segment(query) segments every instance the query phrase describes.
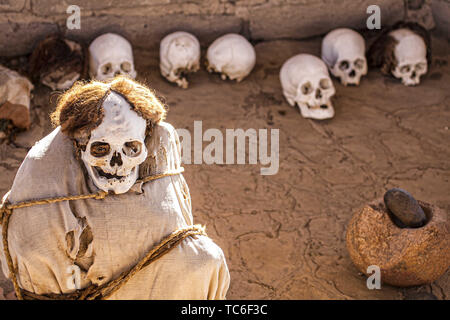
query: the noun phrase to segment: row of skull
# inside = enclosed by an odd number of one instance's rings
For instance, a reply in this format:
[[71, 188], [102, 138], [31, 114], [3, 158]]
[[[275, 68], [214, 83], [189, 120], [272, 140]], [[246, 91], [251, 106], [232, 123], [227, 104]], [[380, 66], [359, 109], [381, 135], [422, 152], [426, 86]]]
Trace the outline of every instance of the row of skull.
[[[340, 28], [332, 31], [325, 36], [322, 42], [322, 58], [331, 73], [345, 85], [358, 85], [362, 76], [367, 74], [367, 61], [365, 55], [365, 40], [357, 31], [345, 28]], [[135, 67], [132, 47], [128, 40], [118, 34], [106, 33], [93, 40], [89, 47], [89, 74], [92, 79], [105, 80], [120, 74], [135, 78], [137, 74]], [[206, 54], [207, 71], [220, 73], [222, 78], [241, 81], [250, 73], [255, 65], [256, 57], [254, 48], [246, 38], [237, 34], [227, 34], [215, 40], [208, 48]], [[187, 74], [200, 70], [200, 43], [194, 35], [183, 31], [178, 31], [165, 36], [160, 43], [160, 71], [165, 78], [183, 88], [188, 88]], [[397, 41], [394, 54], [397, 61], [395, 68], [391, 71], [393, 76], [399, 78], [406, 85], [414, 85], [419, 84], [421, 76], [427, 72], [426, 45], [423, 39], [412, 31], [405, 28], [391, 31], [390, 35]], [[57, 76], [62, 71], [58, 69], [41, 78], [42, 82], [54, 90], [64, 90], [70, 87], [81, 75], [74, 72]], [[303, 57], [288, 61], [288, 65], [304, 73], [308, 70], [313, 73], [322, 73], [323, 67], [312, 68], [303, 66], [313, 60]], [[81, 47], [76, 42], [64, 39], [65, 45], [73, 51], [81, 51]], [[301, 92], [303, 84], [296, 84], [297, 92]], [[48, 65], [44, 61], [44, 65], [48, 71]], [[317, 61], [314, 65], [318, 66]]]
[[[328, 119], [334, 117], [334, 110], [331, 99], [335, 92], [335, 88], [328, 72], [338, 78], [343, 85], [359, 85], [362, 76], [366, 75], [368, 71], [368, 63], [365, 55], [366, 51], [364, 38], [356, 31], [346, 28], [340, 28], [332, 31], [323, 38], [321, 49], [321, 58], [308, 54], [299, 54], [287, 60], [283, 65], [280, 72], [280, 79], [284, 96], [291, 106], [298, 106], [303, 117], [317, 119]], [[397, 44], [394, 50], [396, 65], [391, 71], [393, 76], [402, 80], [402, 83], [408, 86], [420, 84], [420, 77], [427, 72], [427, 50], [425, 42], [419, 35], [408, 29], [404, 28], [391, 31], [388, 36], [395, 38]]]
[[[213, 41], [207, 51], [207, 71], [212, 72], [217, 72], [221, 74], [222, 79], [228, 78], [232, 80], [241, 81], [250, 73], [256, 63], [256, 56], [254, 48], [243, 36], [236, 34], [227, 34]], [[200, 44], [197, 38], [188, 32], [179, 31], [170, 34], [163, 38], [160, 45], [160, 72], [169, 81], [175, 83], [180, 87], [188, 88], [187, 74], [200, 70]], [[130, 43], [120, 35], [108, 33], [97, 37], [89, 46], [90, 62], [90, 76], [95, 79], [105, 80], [120, 74], [125, 74], [133, 78], [137, 77]]]
[[[343, 85], [359, 85], [362, 76], [367, 75], [368, 65], [366, 57], [365, 39], [357, 32], [347, 28], [339, 28], [328, 33], [322, 41], [321, 59], [312, 55], [302, 54], [293, 57], [285, 62], [280, 71], [280, 78], [284, 95], [291, 106], [298, 105], [304, 118], [325, 119], [334, 117], [334, 110], [330, 99], [336, 92], [328, 72], [339, 79]], [[54, 90], [65, 90], [82, 76], [82, 47], [77, 43], [69, 39], [48, 38], [35, 49], [29, 61], [35, 63], [41, 59], [40, 68], [35, 68], [34, 74], [41, 73], [40, 81]], [[92, 79], [105, 80], [120, 74], [135, 78], [137, 74], [135, 67], [132, 47], [128, 40], [118, 34], [106, 33], [93, 40], [89, 47], [89, 74]], [[255, 65], [256, 55], [252, 44], [243, 36], [236, 34], [227, 34], [216, 39], [208, 48], [206, 54], [207, 71], [220, 73], [222, 78], [240, 81], [250, 74]], [[178, 31], [165, 36], [160, 43], [160, 73], [168, 80], [183, 88], [188, 88], [187, 75], [200, 69], [200, 45], [198, 39], [188, 32]], [[392, 52], [385, 55], [395, 57], [395, 65], [388, 71], [395, 77], [401, 79], [402, 83], [409, 86], [419, 84], [421, 76], [428, 70], [427, 47], [423, 37], [408, 28], [402, 27], [390, 31], [388, 35], [396, 44]], [[6, 88], [7, 78], [12, 83], [20, 76], [11, 70], [6, 72], [4, 67], [1, 87]], [[26, 88], [24, 96], [28, 96], [25, 109], [29, 109], [29, 95], [32, 87], [31, 82]], [[62, 58], [59, 64], [53, 62], [59, 60], [44, 54], [57, 55], [53, 52], [58, 52]], [[70, 54], [77, 63], [68, 63], [65, 57]]]
[[[280, 70], [280, 78], [284, 94], [289, 104], [299, 106], [302, 116], [317, 119], [325, 119], [334, 117], [334, 110], [330, 99], [336, 92], [328, 72], [339, 79], [343, 85], [359, 85], [362, 76], [366, 75], [368, 71], [365, 42], [364, 38], [356, 31], [346, 28], [340, 28], [332, 31], [325, 36], [322, 42], [321, 59], [308, 54], [301, 54], [293, 57], [286, 61]], [[208, 48], [206, 55], [207, 71], [220, 73], [222, 78], [241, 81], [250, 73], [256, 62], [255, 48], [242, 36], [237, 34], [226, 34], [213, 42]], [[160, 71], [165, 78], [183, 88], [188, 88], [187, 74], [200, 70], [200, 44], [197, 38], [188, 32], [178, 31], [164, 37], [160, 45]], [[136, 74], [133, 62], [131, 46], [123, 37], [113, 34], [105, 34], [94, 40], [89, 49], [90, 55], [90, 69], [92, 77], [102, 80], [118, 74], [128, 74], [134, 78]], [[410, 29], [402, 28], [392, 31], [389, 35], [397, 41], [394, 53], [397, 63], [391, 72], [393, 76], [400, 79], [407, 86], [419, 84], [421, 76], [427, 72], [427, 49], [424, 40]]]

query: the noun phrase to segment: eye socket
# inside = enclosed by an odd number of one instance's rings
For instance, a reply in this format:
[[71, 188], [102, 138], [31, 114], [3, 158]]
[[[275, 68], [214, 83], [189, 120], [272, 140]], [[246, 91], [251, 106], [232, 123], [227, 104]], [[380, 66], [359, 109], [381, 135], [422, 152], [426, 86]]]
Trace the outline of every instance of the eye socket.
[[184, 41], [182, 40], [184, 39], [176, 39], [175, 44], [176, 47], [186, 47], [187, 43]]
[[420, 63], [416, 64], [415, 68], [417, 71], [421, 71], [425, 69], [426, 65], [425, 63]]
[[109, 154], [110, 150], [110, 146], [108, 143], [102, 142], [94, 142], [91, 144], [90, 151], [91, 155], [95, 157], [103, 157]]
[[406, 73], [410, 72], [411, 68], [410, 65], [404, 65], [406, 66], [402, 66], [400, 69], [401, 74], [402, 73]]
[[120, 66], [121, 70], [127, 73], [129, 73], [130, 72], [132, 68], [131, 63], [127, 62], [122, 62]]
[[307, 82], [302, 85], [301, 90], [304, 95], [310, 94], [313, 90], [310, 82]]
[[343, 71], [344, 70], [348, 69], [350, 65], [348, 61], [344, 60], [340, 62], [339, 65], [339, 69]]
[[124, 154], [129, 157], [136, 157], [140, 154], [142, 150], [142, 146], [141, 142], [137, 141], [129, 141], [124, 144], [123, 149]]
[[112, 66], [111, 63], [106, 63], [108, 64], [104, 64], [101, 68], [101, 71], [103, 75], [109, 74], [112, 70]]
[[331, 87], [331, 83], [330, 83], [329, 79], [328, 79], [325, 78], [320, 80], [319, 85], [321, 89], [329, 89]]
[[177, 77], [183, 77], [181, 78], [185, 77], [185, 73], [186, 69], [184, 68], [179, 68], [174, 71], [176, 72], [174, 72]]
[[355, 67], [355, 68], [359, 69], [363, 69], [365, 63], [363, 59], [356, 59], [354, 63]]

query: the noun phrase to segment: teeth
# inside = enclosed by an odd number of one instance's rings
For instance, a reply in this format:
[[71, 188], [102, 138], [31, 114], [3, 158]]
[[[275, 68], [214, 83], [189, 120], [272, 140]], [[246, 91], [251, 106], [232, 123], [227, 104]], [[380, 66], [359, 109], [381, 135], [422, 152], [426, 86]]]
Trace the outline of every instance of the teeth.
[[94, 167], [98, 174], [101, 178], [105, 178], [109, 180], [112, 179], [120, 180], [126, 176], [121, 176], [113, 174], [108, 173], [103, 171], [102, 169], [98, 167]]
[[125, 181], [127, 177], [129, 177], [135, 170], [135, 168], [132, 169], [130, 173], [130, 174], [122, 176], [114, 174], [110, 174], [103, 171], [101, 168], [94, 166], [94, 170], [93, 170], [96, 174], [97, 178], [105, 182], [112, 183], [116, 182], [120, 182], [121, 183]]
[[316, 105], [311, 105], [307, 103], [306, 106], [307, 104], [308, 109], [318, 110], [322, 109], [326, 109], [330, 106], [329, 101], [324, 103]]
[[310, 106], [312, 105], [307, 104], [308, 108], [311, 109], [320, 109], [320, 105], [314, 106]]

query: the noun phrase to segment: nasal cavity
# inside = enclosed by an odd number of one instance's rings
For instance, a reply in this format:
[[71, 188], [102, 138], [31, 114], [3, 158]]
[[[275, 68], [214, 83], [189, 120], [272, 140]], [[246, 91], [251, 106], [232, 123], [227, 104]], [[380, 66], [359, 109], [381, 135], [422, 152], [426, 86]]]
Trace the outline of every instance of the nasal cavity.
[[414, 70], [411, 75], [411, 78], [415, 78], [416, 77], [416, 73]]
[[318, 99], [322, 98], [322, 94], [320, 89], [318, 89], [317, 88], [316, 93], [315, 95], [316, 99]]
[[349, 72], [349, 77], [353, 78], [354, 76], [355, 78], [356, 74], [355, 70], [351, 70], [350, 74]]
[[116, 165], [118, 166], [122, 166], [123, 162], [122, 163], [121, 155], [119, 153], [115, 152], [114, 153], [112, 157], [110, 162], [110, 166], [113, 167]]

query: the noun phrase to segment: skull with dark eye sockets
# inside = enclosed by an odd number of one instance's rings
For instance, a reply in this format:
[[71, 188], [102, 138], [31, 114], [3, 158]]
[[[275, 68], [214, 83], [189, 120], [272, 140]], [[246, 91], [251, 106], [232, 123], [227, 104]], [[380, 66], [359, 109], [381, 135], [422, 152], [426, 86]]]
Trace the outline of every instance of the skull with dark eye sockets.
[[283, 65], [280, 71], [280, 79], [282, 86], [284, 95], [290, 105], [294, 106], [298, 106], [303, 117], [317, 119], [327, 119], [334, 117], [334, 109], [332, 105], [331, 98], [335, 93], [335, 89], [328, 72], [327, 67], [323, 61], [317, 57], [307, 54], [299, 54], [287, 60]]
[[128, 102], [121, 96], [115, 92], [111, 92], [106, 98], [102, 106], [104, 110], [104, 117], [100, 125], [96, 129], [92, 130], [90, 138], [86, 146], [86, 149], [81, 152], [81, 156], [92, 182], [100, 189], [104, 191], [112, 191], [117, 194], [124, 193], [128, 191], [137, 180], [139, 171], [139, 165], [147, 158], [147, 150], [145, 144], [146, 121], [135, 112], [131, 108]]
[[363, 37], [355, 31], [347, 28], [340, 28], [334, 30], [327, 34], [322, 43], [322, 59], [327, 65], [330, 71], [335, 77], [339, 78], [342, 84], [347, 85], [359, 85], [361, 77], [367, 74], [368, 69], [365, 54], [365, 42]]
[[185, 89], [188, 87], [187, 74], [197, 72], [200, 68], [200, 44], [197, 38], [190, 33], [178, 31], [168, 35], [161, 41], [160, 48], [160, 69], [161, 73], [168, 81], [176, 83], [180, 87]]
[[389, 34], [398, 42], [395, 48], [394, 52], [397, 64], [392, 71], [393, 76], [402, 80], [402, 83], [407, 86], [419, 85], [421, 76], [422, 76], [428, 72], [427, 49], [424, 40], [418, 35], [407, 29], [397, 29]]
[[90, 44], [89, 49], [90, 58], [89, 65], [89, 71], [91, 78], [99, 80], [105, 80], [113, 78], [118, 75], [126, 75], [132, 78], [136, 78], [136, 71], [134, 65], [133, 54], [131, 44], [124, 38], [117, 34], [107, 33], [98, 37]]

